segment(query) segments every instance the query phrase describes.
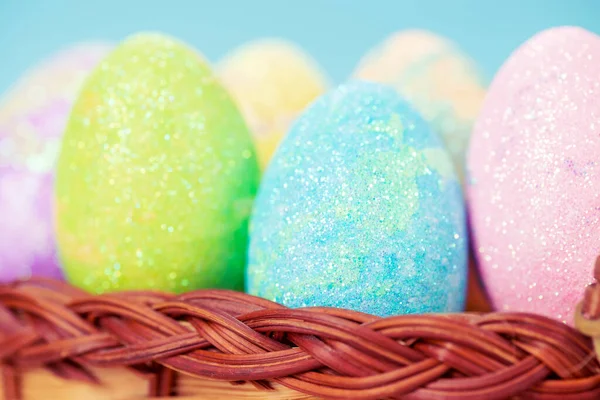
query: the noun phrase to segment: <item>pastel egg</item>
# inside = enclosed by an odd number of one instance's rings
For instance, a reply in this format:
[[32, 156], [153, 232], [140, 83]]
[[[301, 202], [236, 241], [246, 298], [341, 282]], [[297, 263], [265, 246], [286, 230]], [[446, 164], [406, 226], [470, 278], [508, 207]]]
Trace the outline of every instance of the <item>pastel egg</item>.
[[524, 311], [537, 313], [571, 323], [575, 304], [580, 301], [585, 286], [592, 281], [592, 268], [600, 250], [600, 121], [600, 103], [598, 97], [600, 90], [600, 37], [583, 29], [574, 27], [560, 27], [541, 32], [527, 41], [512, 54], [494, 78], [474, 130], [468, 161], [470, 179], [468, 187], [469, 204], [476, 251], [483, 280], [495, 308], [504, 311]]
[[108, 53], [110, 45], [99, 42], [89, 42], [71, 46], [53, 55], [23, 75], [0, 99], [0, 211], [0, 281], [5, 282], [28, 277], [32, 275], [60, 278], [62, 274], [57, 257], [55, 240], [52, 222], [52, 189], [54, 177], [54, 168], [62, 135], [72, 104], [83, 81], [89, 72], [104, 55]]
[[248, 43], [231, 51], [217, 66], [218, 73], [224, 84], [236, 99], [252, 131], [261, 167], [264, 169], [276, 148], [296, 116], [310, 103], [327, 89], [327, 79], [314, 60], [300, 48], [294, 44], [280, 39], [267, 38]]
[[178, 292], [206, 287], [243, 288], [243, 269], [246, 257], [248, 220], [258, 182], [259, 171], [249, 131], [239, 111], [202, 56], [182, 43], [161, 34], [141, 33], [128, 38], [110, 53], [91, 74], [85, 83], [73, 108], [58, 161], [55, 195], [58, 245], [69, 281], [94, 293], [131, 289], [157, 289]]
[[485, 84], [475, 63], [452, 42], [435, 34], [419, 30], [407, 30], [394, 33], [364, 56], [354, 73], [354, 78], [388, 84], [394, 87], [406, 98], [410, 101], [431, 125], [433, 129], [443, 140], [453, 161], [460, 180], [464, 182], [464, 175], [466, 152], [473, 124], [478, 114], [485, 95]]
[[462, 190], [449, 157], [441, 141], [431, 130], [429, 126], [392, 88], [374, 83], [357, 82], [344, 85], [321, 97], [301, 114], [279, 147], [264, 175], [252, 218], [247, 283], [248, 292], [292, 307], [311, 306], [343, 307], [384, 316], [407, 313], [461, 311], [464, 306], [467, 275], [467, 238]]

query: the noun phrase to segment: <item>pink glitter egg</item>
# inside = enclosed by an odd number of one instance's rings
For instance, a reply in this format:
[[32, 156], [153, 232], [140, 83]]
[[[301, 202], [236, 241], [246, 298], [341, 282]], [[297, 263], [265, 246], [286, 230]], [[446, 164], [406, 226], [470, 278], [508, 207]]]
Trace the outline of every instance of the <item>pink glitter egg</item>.
[[484, 102], [482, 111], [475, 125], [468, 157], [468, 195], [475, 248], [483, 280], [495, 308], [502, 311], [521, 311], [538, 313], [572, 324], [575, 305], [581, 300], [585, 286], [592, 281], [592, 271], [596, 257], [600, 254], [600, 37], [583, 29], [574, 27], [561, 27], [544, 31], [534, 36], [514, 52], [496, 75]]
[[110, 49], [108, 44], [90, 42], [70, 47], [58, 53], [24, 75], [0, 100], [0, 227], [0, 281], [5, 282], [33, 275], [60, 278], [62, 274], [58, 260], [54, 238], [52, 215], [53, 171], [60, 144], [60, 140], [73, 102], [83, 81], [89, 72]]

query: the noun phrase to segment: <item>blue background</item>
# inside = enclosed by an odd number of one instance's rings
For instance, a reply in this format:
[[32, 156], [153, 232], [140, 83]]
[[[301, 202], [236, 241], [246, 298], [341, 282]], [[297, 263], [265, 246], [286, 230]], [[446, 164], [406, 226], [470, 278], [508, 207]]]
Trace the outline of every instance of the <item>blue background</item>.
[[351, 73], [360, 57], [371, 47], [395, 30], [410, 28], [428, 29], [452, 39], [477, 60], [489, 79], [514, 48], [539, 30], [558, 25], [578, 25], [600, 34], [600, 0], [416, 0], [412, 1], [384, 0], [174, 0], [0, 0], [0, 92], [4, 91], [27, 68], [61, 48], [77, 41], [100, 39], [117, 41], [131, 33], [142, 30], [160, 30], [183, 39], [197, 48], [212, 60], [217, 60], [229, 50], [251, 39], [269, 36], [283, 37], [299, 44], [317, 59], [335, 83], [342, 81]]

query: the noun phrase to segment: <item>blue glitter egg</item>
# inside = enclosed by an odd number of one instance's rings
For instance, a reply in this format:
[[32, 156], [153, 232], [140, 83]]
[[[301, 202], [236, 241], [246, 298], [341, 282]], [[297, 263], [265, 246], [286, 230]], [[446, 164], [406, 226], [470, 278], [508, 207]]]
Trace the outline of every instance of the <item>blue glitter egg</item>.
[[462, 311], [465, 302], [467, 270], [467, 240], [465, 208], [461, 187], [448, 154], [439, 139], [415, 110], [391, 88], [375, 83], [355, 82], [341, 86], [318, 99], [301, 115], [279, 147], [266, 171], [256, 202], [251, 224], [247, 292], [291, 307], [324, 306], [347, 308], [382, 316], [413, 313]]

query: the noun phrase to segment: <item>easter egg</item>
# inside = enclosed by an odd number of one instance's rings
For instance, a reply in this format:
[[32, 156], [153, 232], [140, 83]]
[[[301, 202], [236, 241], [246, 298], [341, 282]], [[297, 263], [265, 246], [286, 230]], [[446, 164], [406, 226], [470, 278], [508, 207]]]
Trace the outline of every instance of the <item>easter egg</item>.
[[263, 169], [269, 161], [274, 151], [294, 119], [305, 107], [326, 90], [327, 80], [315, 61], [295, 44], [279, 39], [266, 38], [248, 43], [231, 51], [217, 66], [218, 73], [224, 84], [230, 91], [238, 103], [252, 131], [260, 164]]
[[468, 193], [475, 248], [484, 284], [495, 308], [502, 311], [520, 311], [533, 312], [571, 323], [575, 304], [580, 301], [585, 286], [592, 281], [592, 270], [600, 249], [600, 123], [600, 103], [597, 98], [600, 93], [600, 37], [577, 27], [560, 27], [538, 33], [517, 49], [502, 66], [493, 81], [475, 126], [468, 160], [469, 174]]
[[57, 257], [52, 218], [52, 191], [54, 176], [54, 168], [63, 131], [73, 102], [83, 81], [89, 72], [109, 50], [109, 45], [99, 42], [89, 42], [71, 46], [53, 55], [24, 74], [0, 99], [0, 227], [0, 281], [5, 282], [30, 277], [31, 275], [60, 278], [62, 274]]
[[394, 87], [406, 98], [410, 100], [444, 142], [456, 168], [459, 179], [464, 182], [464, 175], [466, 152], [473, 124], [478, 114], [485, 95], [485, 85], [475, 63], [452, 42], [435, 34], [419, 30], [408, 30], [394, 33], [366, 54], [360, 62], [354, 73], [354, 78], [388, 84]]
[[467, 242], [464, 205], [461, 186], [455, 175], [451, 161], [441, 141], [430, 129], [429, 125], [392, 88], [374, 83], [354, 82], [342, 86], [318, 99], [296, 121], [278, 149], [265, 173], [257, 198], [251, 224], [247, 291], [291, 307], [310, 306], [342, 307], [383, 316], [408, 313], [461, 311], [464, 307], [467, 272]]
[[156, 33], [140, 33], [128, 38], [103, 59], [84, 84], [70, 116], [58, 162], [55, 191], [57, 236], [61, 258], [69, 281], [94, 293], [131, 289], [157, 289], [178, 292], [205, 287], [243, 288], [243, 269], [246, 257], [248, 221], [258, 182], [258, 167], [249, 131], [241, 114], [202, 56], [176, 39]]

